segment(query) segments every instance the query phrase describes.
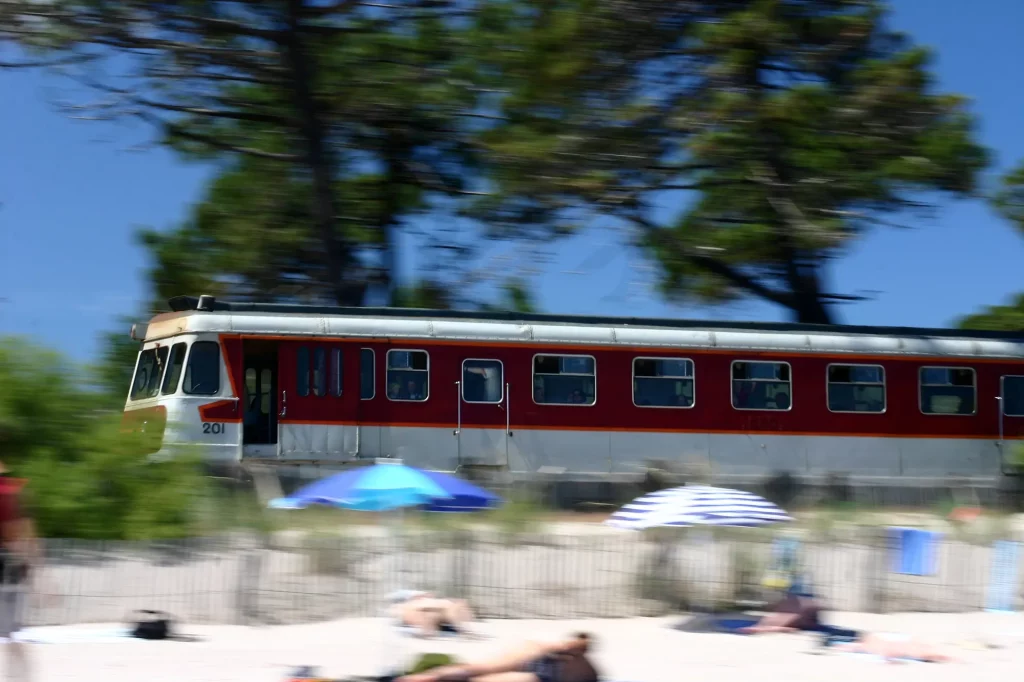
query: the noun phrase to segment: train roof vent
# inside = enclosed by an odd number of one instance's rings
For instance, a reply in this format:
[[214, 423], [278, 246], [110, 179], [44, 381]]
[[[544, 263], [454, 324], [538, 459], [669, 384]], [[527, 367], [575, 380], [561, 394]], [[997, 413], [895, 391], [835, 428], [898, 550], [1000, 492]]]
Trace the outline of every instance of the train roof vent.
[[216, 301], [215, 296], [206, 295], [202, 295], [197, 298], [193, 296], [176, 296], [169, 299], [168, 304], [173, 312], [181, 312], [195, 310], [208, 312], [213, 311]]

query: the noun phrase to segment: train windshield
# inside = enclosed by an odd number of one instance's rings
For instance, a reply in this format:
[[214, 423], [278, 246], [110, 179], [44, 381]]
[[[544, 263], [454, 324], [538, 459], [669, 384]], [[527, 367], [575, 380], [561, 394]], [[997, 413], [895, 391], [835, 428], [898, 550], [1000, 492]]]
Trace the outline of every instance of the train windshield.
[[128, 400], [135, 401], [156, 398], [162, 393], [166, 396], [175, 394], [179, 389], [186, 394], [202, 396], [216, 395], [220, 389], [220, 351], [218, 343], [211, 341], [196, 341], [190, 345], [183, 341], [168, 346], [161, 346], [141, 351], [138, 357], [134, 378]]
[[156, 397], [159, 391], [163, 371], [166, 366], [168, 347], [160, 347], [142, 351], [139, 355], [135, 372], [135, 376], [130, 393], [130, 400], [138, 400]]

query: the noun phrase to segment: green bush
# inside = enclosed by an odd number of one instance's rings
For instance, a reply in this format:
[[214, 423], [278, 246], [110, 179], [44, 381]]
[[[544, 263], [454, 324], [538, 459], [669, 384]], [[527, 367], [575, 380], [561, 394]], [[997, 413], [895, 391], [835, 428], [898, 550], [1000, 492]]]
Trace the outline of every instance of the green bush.
[[495, 509], [487, 512], [482, 516], [486, 524], [491, 526], [507, 543], [514, 544], [524, 537], [539, 531], [542, 526], [545, 509], [529, 491], [516, 491], [505, 499], [503, 503]]
[[61, 460], [73, 458], [80, 443], [92, 426], [93, 409], [89, 401], [89, 395], [79, 385], [86, 377], [57, 353], [40, 349], [26, 340], [15, 338], [0, 338], [0, 455], [9, 466], [28, 460], [37, 453], [50, 453]]
[[1024, 443], [1017, 443], [1012, 450], [1009, 459], [1009, 463], [1024, 472]]
[[41, 536], [117, 540], [127, 539], [169, 539], [194, 535], [197, 529], [197, 510], [208, 489], [196, 454], [184, 450], [165, 461], [150, 461], [143, 453], [151, 451], [144, 434], [121, 433], [121, 416], [109, 410], [110, 401], [85, 387], [86, 376], [59, 355], [18, 339], [0, 339], [0, 456], [15, 476], [27, 478], [26, 503], [36, 519]]

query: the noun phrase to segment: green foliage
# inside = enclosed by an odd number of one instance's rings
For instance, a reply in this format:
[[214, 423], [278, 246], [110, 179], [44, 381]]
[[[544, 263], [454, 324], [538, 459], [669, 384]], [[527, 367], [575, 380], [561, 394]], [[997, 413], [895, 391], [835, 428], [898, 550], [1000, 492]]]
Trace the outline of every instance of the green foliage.
[[1017, 467], [1020, 471], [1024, 471], [1024, 442], [1020, 442], [1013, 445], [1012, 448], [1011, 453], [1008, 459], [1008, 464]]
[[[963, 317], [957, 321], [957, 326], [964, 329], [1019, 332], [1024, 331], [1024, 293], [1019, 293], [1004, 305], [988, 306], [976, 313]], [[1003, 178], [999, 188], [992, 198], [993, 206], [1024, 235], [1024, 163]]]
[[[805, 322], [827, 322], [826, 294], [818, 284], [820, 265], [869, 227], [918, 200], [920, 192], [935, 189], [958, 193], [973, 192], [976, 175], [986, 162], [985, 152], [973, 142], [972, 123], [960, 99], [933, 92], [928, 53], [884, 27], [882, 7], [869, 3], [800, 3], [783, 1], [754, 3], [698, 31], [695, 42], [711, 57], [688, 103], [689, 114], [702, 124], [687, 141], [700, 196], [669, 232], [653, 234], [647, 241], [665, 268], [667, 294], [695, 292], [713, 300], [726, 300], [751, 290], [734, 276], [738, 269], [773, 292]], [[711, 251], [729, 270], [698, 267], [684, 255], [698, 248]]]
[[103, 407], [120, 412], [123, 408], [131, 382], [138, 354], [141, 346], [140, 342], [131, 339], [129, 332], [133, 320], [120, 317], [118, 330], [104, 333], [101, 340], [101, 355], [99, 360], [90, 370], [90, 383]]
[[526, 536], [539, 530], [542, 524], [544, 513], [544, 507], [528, 492], [516, 491], [505, 498], [504, 503], [495, 509], [484, 514], [484, 522], [494, 528], [506, 541], [514, 543]]
[[[155, 4], [141, 0], [97, 4], [88, 0], [62, 0], [43, 9], [31, 0], [11, 0], [0, 5], [0, 37], [63, 65], [63, 72], [104, 100], [94, 118], [142, 120], [153, 125], [162, 142], [186, 159], [216, 163], [217, 174], [185, 223], [167, 231], [146, 231], [140, 236], [152, 259], [150, 277], [157, 302], [182, 293], [209, 293], [238, 300], [325, 301], [356, 306], [373, 299], [400, 300], [410, 292], [395, 291], [402, 232], [423, 212], [442, 218], [415, 224], [418, 264], [437, 291], [423, 305], [445, 307], [454, 292], [466, 300], [466, 271], [493, 285], [493, 270], [478, 267], [479, 230], [454, 223], [458, 197], [483, 192], [491, 165], [482, 158], [476, 138], [486, 127], [496, 94], [478, 56], [494, 49], [486, 38], [503, 36], [505, 3], [483, 0], [464, 7], [449, 3], [262, 3], [253, 1]], [[108, 78], [100, 64], [115, 63]], [[504, 39], [499, 49], [515, 48]]]
[[[801, 322], [831, 322], [830, 302], [844, 299], [823, 289], [823, 267], [869, 227], [887, 224], [887, 216], [918, 205], [931, 191], [970, 194], [988, 157], [974, 139], [973, 121], [962, 99], [935, 91], [929, 53], [887, 27], [881, 2], [842, 0], [763, 0], [747, 2], [617, 3], [584, 8], [585, 3], [547, 3], [559, 20], [555, 25], [541, 10], [527, 35], [538, 41], [503, 62], [506, 83], [524, 82], [505, 103], [510, 121], [483, 136], [491, 152], [502, 159], [501, 193], [482, 202], [494, 217], [518, 224], [580, 222], [610, 215], [635, 228], [634, 240], [662, 268], [661, 289], [668, 298], [695, 298], [715, 303], [753, 295], [785, 307]], [[520, 64], [531, 57], [531, 47], [559, 68], [532, 73]], [[667, 220], [654, 219], [670, 201], [673, 191], [682, 210]]]
[[521, 313], [530, 313], [537, 312], [537, 306], [527, 284], [520, 278], [512, 278], [505, 282], [501, 289], [501, 295], [498, 300], [492, 303], [486, 303], [481, 307], [485, 310], [498, 311], [507, 311]]
[[4, 459], [9, 466], [18, 465], [37, 453], [47, 452], [62, 460], [73, 459], [79, 445], [86, 436], [91, 426], [83, 411], [86, 396], [76, 387], [83, 375], [57, 353], [40, 349], [27, 339], [0, 338], [0, 442]]
[[313, 218], [309, 209], [309, 183], [291, 178], [287, 166], [261, 159], [242, 158], [224, 170], [208, 184], [203, 200], [194, 207], [188, 220], [176, 229], [169, 231], [146, 230], [139, 234], [140, 244], [149, 252], [152, 264], [148, 273], [155, 307], [163, 308], [167, 299], [175, 295], [204, 293], [238, 300], [275, 299], [308, 300], [322, 298], [327, 281], [320, 245], [311, 226]]
[[962, 329], [1017, 332], [1024, 330], [1024, 292], [1013, 297], [1006, 305], [985, 306], [981, 311], [964, 317], [957, 321], [957, 326]]
[[[101, 539], [163, 539], [190, 536], [196, 531], [195, 503], [204, 496], [206, 487], [195, 454], [184, 450], [165, 461], [149, 461], [144, 454], [154, 449], [145, 434], [121, 433], [119, 414], [104, 414], [103, 408], [111, 403], [87, 385], [87, 376], [54, 352], [43, 350], [21, 339], [0, 339], [0, 441], [5, 462], [16, 476], [28, 478], [26, 493], [42, 536]], [[127, 390], [127, 380], [120, 388], [121, 393]]]
[[1024, 232], [1024, 162], [1021, 165], [1007, 174], [1003, 179], [1000, 187], [993, 198], [993, 203], [1003, 216], [1012, 222], [1017, 229]]
[[428, 281], [422, 281], [413, 286], [397, 288], [392, 297], [391, 304], [397, 307], [439, 310], [452, 309], [452, 292], [446, 287], [438, 282]]
[[285, 527], [285, 521], [294, 520], [299, 513], [271, 510], [261, 501], [253, 490], [240, 490], [214, 485], [210, 485], [205, 488], [206, 495], [195, 500], [198, 519], [196, 529], [198, 533], [205, 535], [226, 531], [246, 530], [265, 535]]
[[149, 462], [137, 454], [146, 448], [140, 437], [120, 433], [119, 425], [115, 419], [104, 418], [97, 421], [80, 444], [77, 459], [66, 462], [42, 452], [20, 466], [17, 472], [30, 480], [28, 489], [40, 534], [51, 537], [126, 540], [185, 538], [194, 535], [197, 521], [193, 505], [203, 496], [204, 481], [199, 474], [199, 459], [182, 455], [160, 462]]

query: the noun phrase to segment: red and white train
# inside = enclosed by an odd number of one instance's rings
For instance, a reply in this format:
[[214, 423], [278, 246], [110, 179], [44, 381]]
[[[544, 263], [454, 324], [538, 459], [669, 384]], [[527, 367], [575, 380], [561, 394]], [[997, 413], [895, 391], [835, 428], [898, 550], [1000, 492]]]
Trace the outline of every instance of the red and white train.
[[545, 469], [575, 480], [635, 480], [651, 460], [706, 460], [716, 479], [738, 484], [781, 471], [810, 480], [845, 471], [855, 485], [929, 486], [958, 476], [989, 487], [1007, 473], [1011, 445], [1024, 439], [1024, 335], [901, 328], [825, 327], [798, 325], [343, 308], [224, 302], [205, 296], [172, 298], [171, 311], [133, 328], [133, 338], [143, 341], [124, 414], [129, 423], [162, 432], [164, 449], [176, 443], [200, 443], [213, 463], [236, 465], [248, 461], [334, 466], [358, 460], [394, 456], [416, 466], [451, 471], [472, 461], [524, 477]]

